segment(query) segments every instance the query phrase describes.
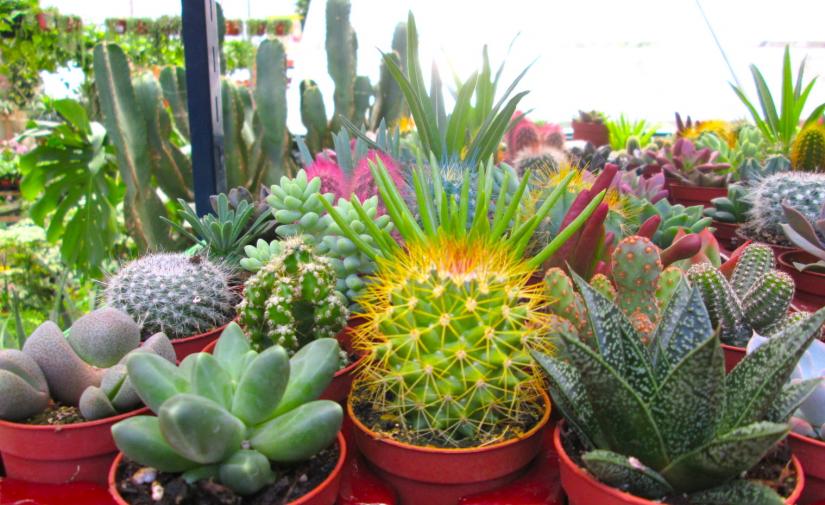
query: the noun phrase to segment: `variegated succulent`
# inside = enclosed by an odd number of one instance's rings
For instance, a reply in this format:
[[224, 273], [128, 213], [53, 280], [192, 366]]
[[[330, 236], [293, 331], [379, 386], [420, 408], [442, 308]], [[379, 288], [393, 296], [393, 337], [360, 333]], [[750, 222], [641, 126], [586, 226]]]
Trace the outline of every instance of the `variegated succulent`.
[[746, 357], [726, 377], [723, 352], [698, 288], [690, 288], [684, 281], [678, 285], [647, 346], [617, 306], [576, 275], [594, 338], [590, 345], [577, 338], [562, 334], [568, 360], [533, 352], [535, 357], [546, 372], [554, 406], [560, 410], [584, 449], [581, 455], [584, 466], [602, 482], [654, 501], [683, 494], [694, 504], [761, 505], [785, 503], [775, 491], [752, 481], [742, 479], [743, 474], [759, 462], [771, 448], [789, 432], [788, 418], [819, 384], [819, 379], [787, 384], [792, 371], [825, 320], [825, 309], [783, 330], [762, 347]]

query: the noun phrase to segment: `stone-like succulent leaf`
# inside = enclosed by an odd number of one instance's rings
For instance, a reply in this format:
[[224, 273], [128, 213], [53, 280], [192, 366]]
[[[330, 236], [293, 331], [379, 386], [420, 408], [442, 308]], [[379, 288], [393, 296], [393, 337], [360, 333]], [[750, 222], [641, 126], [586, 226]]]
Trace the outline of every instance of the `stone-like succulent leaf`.
[[161, 435], [183, 457], [201, 464], [211, 464], [223, 461], [240, 448], [246, 432], [246, 428], [241, 420], [231, 414], [216, 402], [204, 397], [185, 393], [174, 396], [165, 402], [158, 413]]
[[311, 342], [298, 351], [289, 361], [289, 381], [274, 414], [276, 416], [281, 415], [300, 405], [318, 398], [331, 381], [339, 368], [340, 358], [340, 348], [338, 342], [331, 338], [322, 338]]
[[141, 399], [153, 412], [158, 413], [163, 403], [176, 394], [187, 391], [190, 383], [180, 374], [175, 366], [159, 356], [147, 353], [134, 353], [128, 360], [126, 365], [130, 380]]
[[238, 383], [232, 402], [231, 410], [233, 414], [249, 425], [254, 425], [272, 418], [286, 388], [290, 374], [289, 358], [285, 349], [279, 346], [274, 346], [260, 353], [249, 365]]
[[140, 335], [140, 327], [125, 313], [110, 307], [104, 307], [84, 315], [75, 321], [69, 330], [66, 339], [79, 358], [89, 364], [98, 368], [108, 368], [118, 363], [128, 353], [139, 346], [141, 340]]
[[22, 420], [43, 411], [49, 404], [49, 390], [46, 378], [37, 363], [30, 357], [21, 351], [13, 349], [0, 350], [0, 392], [0, 419], [15, 421]]
[[654, 470], [644, 465], [635, 458], [623, 456], [614, 452], [603, 450], [595, 450], [583, 454], [582, 458], [585, 465], [601, 482], [638, 496], [655, 499], [671, 493], [673, 490], [667, 481]]
[[196, 467], [198, 464], [183, 457], [165, 441], [161, 434], [159, 419], [153, 416], [135, 416], [124, 420], [112, 426], [112, 433], [116, 446], [130, 459], [143, 465], [149, 466], [163, 472], [182, 472]]
[[251, 447], [265, 455], [272, 461], [280, 463], [290, 463], [304, 460], [332, 443], [341, 427], [343, 411], [338, 403], [327, 400], [317, 400], [302, 405], [256, 428], [250, 438]]
[[250, 345], [241, 328], [237, 323], [231, 321], [223, 331], [216, 344], [213, 355], [218, 361], [224, 369], [230, 373], [235, 381], [239, 380], [243, 370], [244, 357], [249, 353], [251, 349]]
[[196, 353], [193, 362], [190, 379], [190, 389], [191, 393], [211, 399], [223, 407], [228, 410], [232, 408], [233, 397], [234, 393], [233, 382], [230, 374], [221, 367], [219, 362], [213, 355], [205, 353]]
[[275, 477], [269, 461], [266, 456], [256, 451], [243, 449], [236, 452], [220, 465], [218, 472], [219, 479], [228, 485], [240, 495], [250, 495], [274, 481]]

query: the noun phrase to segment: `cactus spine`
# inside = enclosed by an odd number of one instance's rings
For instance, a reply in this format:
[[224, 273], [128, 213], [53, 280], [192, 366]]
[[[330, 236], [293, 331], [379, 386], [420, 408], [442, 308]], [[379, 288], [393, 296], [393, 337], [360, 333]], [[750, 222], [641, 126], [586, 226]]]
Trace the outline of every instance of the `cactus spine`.
[[816, 123], [812, 123], [803, 129], [797, 136], [792, 144], [791, 155], [791, 163], [794, 170], [810, 172], [821, 172], [825, 171], [825, 126]]
[[292, 237], [283, 243], [281, 252], [245, 283], [244, 300], [239, 304], [240, 323], [246, 330], [249, 338], [255, 348], [264, 349], [276, 344], [284, 347], [291, 355], [310, 341], [319, 338], [334, 337], [346, 324], [348, 313], [343, 295], [336, 290], [336, 277], [329, 260], [315, 255], [311, 247], [299, 237]]
[[752, 203], [752, 207], [748, 214], [749, 220], [741, 229], [749, 238], [775, 244], [790, 245], [781, 226], [786, 220], [782, 204], [786, 203], [798, 211], [812, 222], [818, 218], [820, 210], [825, 202], [825, 174], [813, 174], [798, 172], [776, 174], [765, 178], [752, 189], [749, 197]]

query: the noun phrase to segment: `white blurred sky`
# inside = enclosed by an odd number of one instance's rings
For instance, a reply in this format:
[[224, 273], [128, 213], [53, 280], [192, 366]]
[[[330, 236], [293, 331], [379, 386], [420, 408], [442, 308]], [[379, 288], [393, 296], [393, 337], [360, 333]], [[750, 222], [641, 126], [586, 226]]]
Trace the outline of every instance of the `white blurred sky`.
[[[419, 28], [423, 63], [436, 59], [443, 76], [449, 76], [450, 66], [464, 77], [479, 66], [482, 44], [488, 44], [493, 65], [502, 60], [514, 35], [521, 33], [506, 63], [504, 81], [509, 82], [527, 63], [539, 57], [520, 88], [532, 90], [522, 103], [533, 110], [533, 118], [561, 122], [569, 121], [578, 109], [599, 109], [614, 115], [624, 113], [666, 124], [672, 122], [674, 110], [700, 118], [720, 117], [734, 119], [747, 113], [728, 86], [731, 76], [693, 0], [414, 0], [353, 0], [352, 21], [359, 35], [359, 72], [377, 80], [380, 56], [376, 48], [388, 49], [394, 28], [412, 6]], [[740, 80], [753, 96], [753, 85], [747, 65], [757, 63], [774, 89], [779, 86], [782, 44], [791, 42], [794, 69], [803, 56], [808, 56], [807, 78], [825, 74], [825, 0], [700, 0]], [[294, 61], [293, 83], [309, 77], [319, 82], [331, 110], [333, 86], [326, 71], [324, 0], [312, 0], [302, 43], [289, 54]], [[166, 0], [76, 0], [68, 1], [42, 0], [46, 4], [100, 23], [105, 17], [151, 16], [180, 13], [180, 2]], [[293, 12], [290, 0], [224, 0], [222, 4], [228, 18], [262, 17]], [[297, 85], [290, 90], [290, 130], [302, 131], [297, 103]], [[817, 83], [808, 104], [825, 102], [825, 82]]]

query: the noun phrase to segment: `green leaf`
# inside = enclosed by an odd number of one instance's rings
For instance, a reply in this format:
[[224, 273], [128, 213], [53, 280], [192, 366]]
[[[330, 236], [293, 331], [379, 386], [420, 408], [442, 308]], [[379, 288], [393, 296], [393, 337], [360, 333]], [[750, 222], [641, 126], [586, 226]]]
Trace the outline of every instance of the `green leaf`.
[[184, 393], [176, 395], [164, 403], [158, 414], [160, 430], [167, 442], [183, 457], [201, 464], [210, 464], [222, 461], [238, 450], [246, 435], [246, 427], [241, 421], [215, 402], [204, 397]]
[[289, 361], [289, 379], [282, 397], [273, 415], [278, 416], [283, 414], [300, 405], [317, 399], [331, 382], [339, 368], [340, 358], [340, 347], [336, 339], [330, 338], [321, 338], [313, 341], [301, 348]]
[[765, 486], [746, 480], [736, 480], [723, 485], [691, 494], [688, 498], [690, 505], [784, 505], [786, 501], [773, 490]]
[[605, 450], [595, 450], [583, 454], [582, 459], [588, 470], [595, 475], [598, 480], [610, 486], [632, 494], [636, 496], [652, 499], [659, 499], [673, 491], [668, 482], [656, 471], [644, 465], [636, 459]]
[[775, 444], [786, 436], [790, 429], [788, 425], [766, 422], [757, 422], [731, 431], [692, 451], [684, 454], [673, 461], [660, 472], [676, 490], [682, 492], [693, 492], [723, 483], [742, 474], [758, 463], [771, 448]]
[[126, 362], [129, 378], [139, 397], [153, 412], [158, 413], [163, 403], [176, 394], [184, 392], [188, 389], [189, 385], [187, 381], [178, 371], [176, 367], [165, 359], [156, 354], [145, 352], [135, 352], [130, 354]]
[[283, 347], [273, 346], [263, 351], [246, 367], [237, 386], [232, 404], [232, 413], [249, 425], [253, 425], [266, 421], [272, 417], [285, 390], [290, 376], [290, 370], [288, 356]]
[[765, 416], [766, 421], [781, 423], [786, 423], [799, 407], [822, 383], [822, 378], [818, 377], [806, 380], [796, 381], [785, 385], [782, 391]]
[[573, 365], [578, 368], [595, 416], [602, 429], [609, 449], [622, 454], [633, 455], [649, 466], [656, 468], [666, 465], [669, 460], [663, 438], [646, 403], [625, 379], [599, 355], [576, 338], [571, 338], [563, 335]]
[[219, 362], [213, 355], [205, 353], [196, 353], [191, 372], [191, 385], [190, 390], [194, 394], [208, 398], [214, 401], [226, 409], [231, 408], [232, 404], [234, 389], [232, 379], [229, 373], [223, 369]]
[[196, 467], [198, 464], [185, 458], [176, 451], [162, 436], [158, 418], [153, 416], [135, 416], [119, 422], [113, 425], [111, 430], [114, 441], [118, 449], [123, 452], [125, 456], [139, 464], [152, 467], [162, 472], [182, 472]]
[[817, 334], [825, 321], [825, 307], [807, 318], [784, 329], [742, 360], [726, 377], [726, 389], [727, 395], [723, 422], [719, 429], [721, 433], [761, 420], [771, 408], [800, 358]]
[[219, 468], [219, 477], [221, 482], [237, 493], [244, 496], [255, 493], [275, 480], [275, 475], [272, 471], [270, 462], [264, 455], [256, 451], [243, 449], [238, 451], [221, 464]]
[[343, 419], [343, 410], [338, 403], [327, 400], [317, 400], [303, 405], [260, 426], [253, 430], [250, 437], [251, 447], [266, 455], [272, 461], [278, 463], [291, 463], [305, 460], [328, 446], [335, 440]]
[[678, 284], [662, 314], [651, 341], [650, 347], [653, 355], [653, 361], [658, 377], [663, 377], [680, 361], [689, 353], [708, 338], [714, 332], [700, 292], [697, 287], [691, 288], [683, 277]]
[[235, 381], [239, 380], [242, 372], [241, 365], [245, 356], [250, 352], [251, 348], [248, 341], [239, 325], [233, 321], [228, 324], [221, 334], [215, 346], [214, 355], [223, 368], [229, 372]]

